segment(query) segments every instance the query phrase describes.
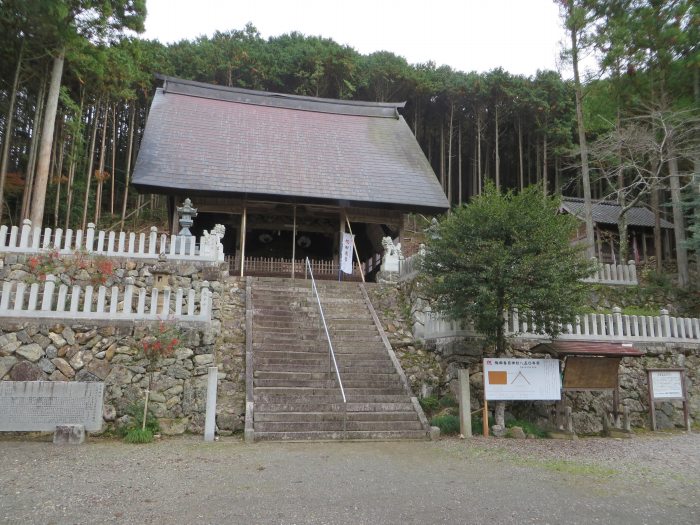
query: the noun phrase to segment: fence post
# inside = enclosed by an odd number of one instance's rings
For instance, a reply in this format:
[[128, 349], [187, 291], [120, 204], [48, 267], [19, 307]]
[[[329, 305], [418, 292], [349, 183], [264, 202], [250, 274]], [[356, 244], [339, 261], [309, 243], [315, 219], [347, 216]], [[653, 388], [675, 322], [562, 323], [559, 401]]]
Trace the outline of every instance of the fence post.
[[51, 310], [56, 278], [54, 275], [47, 275], [44, 287], [44, 290], [41, 308], [42, 311], [47, 311]]
[[153, 226], [150, 229], [149, 239], [148, 254], [155, 254], [156, 252], [157, 234], [157, 227]]
[[88, 223], [87, 227], [86, 236], [86, 240], [85, 245], [86, 251], [91, 252], [93, 251], [94, 245], [95, 223]]
[[621, 312], [621, 308], [617, 307], [613, 307], [613, 316], [615, 320], [615, 329], [616, 333], [612, 335], [622, 338], [624, 334], [623, 331], [622, 317]]
[[29, 247], [29, 238], [31, 231], [31, 221], [28, 219], [24, 219], [21, 231], [19, 248], [25, 248]]
[[659, 334], [660, 336], [670, 338], [672, 337], [671, 327], [669, 313], [667, 309], [662, 309], [660, 312], [662, 320], [662, 325], [664, 332], [663, 334]]
[[636, 264], [634, 260], [630, 260], [629, 262], [628, 260], [629, 273], [629, 277], [630, 281], [635, 283], [638, 282], [636, 266]]

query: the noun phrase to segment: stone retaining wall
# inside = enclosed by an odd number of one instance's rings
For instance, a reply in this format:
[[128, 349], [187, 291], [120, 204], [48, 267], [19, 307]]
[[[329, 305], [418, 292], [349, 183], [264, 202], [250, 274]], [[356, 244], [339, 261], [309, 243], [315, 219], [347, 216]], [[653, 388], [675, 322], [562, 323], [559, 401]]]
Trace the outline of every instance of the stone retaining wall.
[[[182, 323], [176, 327], [180, 341], [173, 356], [160, 360], [154, 373], [149, 405], [159, 419], [164, 433], [203, 432], [208, 366], [219, 366], [219, 404], [217, 422], [223, 432], [242, 429], [245, 392], [243, 355], [245, 306], [241, 306], [240, 296], [245, 292], [236, 279], [226, 280], [221, 268], [215, 265], [189, 262], [171, 264], [170, 286], [200, 289], [203, 281], [208, 280], [212, 294], [212, 323]], [[49, 325], [25, 320], [0, 319], [0, 380], [32, 381], [37, 380], [62, 381], [104, 381], [106, 386], [104, 416], [106, 427], [119, 423], [132, 403], [143, 400], [148, 383], [147, 364], [141, 348], [144, 338], [158, 331], [160, 323], [130, 322], [72, 323], [69, 319]], [[114, 269], [104, 282], [108, 286], [123, 286], [127, 277], [133, 278], [137, 287], [153, 287], [153, 275], [149, 272], [155, 261], [110, 258]], [[35, 280], [29, 264], [30, 255], [3, 254], [0, 280]], [[69, 258], [57, 261], [57, 273], [65, 284], [88, 283], [100, 276], [98, 267], [74, 268]], [[222, 329], [223, 316], [227, 325]]]
[[[483, 392], [482, 360], [485, 352], [491, 352], [482, 338], [449, 337], [421, 342], [413, 339], [410, 318], [412, 304], [419, 295], [415, 283], [377, 285], [368, 289], [371, 299], [410, 382], [415, 395], [422, 397], [432, 394], [457, 396], [458, 388], [457, 369], [470, 368], [471, 396], [472, 411], [482, 406]], [[621, 403], [629, 408], [633, 426], [649, 428], [648, 389], [645, 368], [669, 368], [682, 367], [686, 368], [690, 413], [692, 421], [700, 421], [700, 345], [692, 343], [636, 343], [634, 347], [646, 352], [642, 358], [623, 358], [620, 369]], [[606, 393], [575, 392], [565, 394], [573, 409], [575, 431], [584, 434], [602, 431], [603, 412], [612, 408], [612, 394]], [[546, 425], [555, 405], [549, 402], [508, 402], [508, 410], [512, 416], [525, 418]], [[683, 427], [682, 402], [658, 402], [657, 407], [657, 424], [660, 428]], [[511, 346], [511, 355], [532, 357], [530, 350], [538, 342], [514, 340]]]

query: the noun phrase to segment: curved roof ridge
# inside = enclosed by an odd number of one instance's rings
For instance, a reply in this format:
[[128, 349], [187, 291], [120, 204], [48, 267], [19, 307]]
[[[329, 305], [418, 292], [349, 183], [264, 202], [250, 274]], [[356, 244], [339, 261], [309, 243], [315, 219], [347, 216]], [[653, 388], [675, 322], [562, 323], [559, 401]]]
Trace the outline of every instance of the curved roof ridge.
[[264, 91], [218, 85], [183, 79], [157, 74], [156, 78], [164, 81], [163, 93], [172, 93], [224, 101], [300, 110], [373, 117], [398, 118], [398, 109], [405, 107], [405, 102], [376, 102], [334, 99]]

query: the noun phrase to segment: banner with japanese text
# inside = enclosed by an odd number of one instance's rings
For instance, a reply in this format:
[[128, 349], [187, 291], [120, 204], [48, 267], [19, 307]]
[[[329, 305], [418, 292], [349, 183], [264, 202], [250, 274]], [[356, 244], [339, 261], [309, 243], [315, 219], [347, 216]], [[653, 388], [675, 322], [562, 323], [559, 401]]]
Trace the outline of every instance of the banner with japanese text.
[[340, 267], [343, 272], [347, 274], [352, 274], [353, 270], [352, 265], [354, 239], [354, 235], [347, 233], [343, 233], [342, 237], [340, 259]]

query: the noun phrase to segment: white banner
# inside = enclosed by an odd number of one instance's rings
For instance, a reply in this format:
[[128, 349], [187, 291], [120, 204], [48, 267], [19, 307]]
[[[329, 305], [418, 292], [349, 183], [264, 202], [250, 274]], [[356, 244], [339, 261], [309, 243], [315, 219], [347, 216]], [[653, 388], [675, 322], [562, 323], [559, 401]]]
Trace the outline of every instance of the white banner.
[[483, 362], [485, 394], [487, 400], [561, 400], [561, 379], [558, 359], [553, 359], [485, 358]]
[[683, 399], [683, 392], [681, 371], [652, 371], [651, 376], [653, 395], [653, 399]]
[[352, 274], [353, 270], [352, 265], [353, 251], [353, 247], [354, 235], [347, 233], [342, 233], [342, 239], [340, 257], [340, 267], [343, 272], [347, 274]]

